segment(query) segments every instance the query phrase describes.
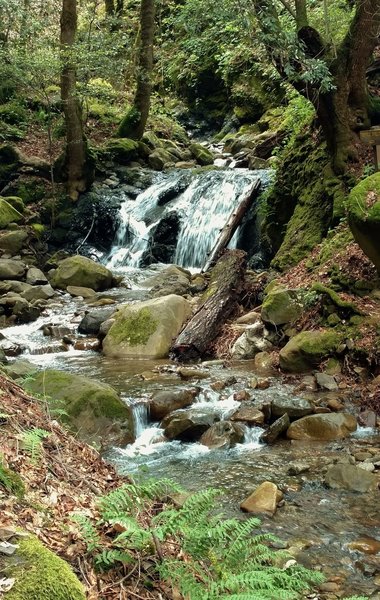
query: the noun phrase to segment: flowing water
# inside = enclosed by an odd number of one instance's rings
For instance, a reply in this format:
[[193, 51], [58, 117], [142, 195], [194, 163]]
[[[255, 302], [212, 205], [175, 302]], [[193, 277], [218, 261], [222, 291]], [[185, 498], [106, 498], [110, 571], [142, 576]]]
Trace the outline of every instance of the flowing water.
[[[206, 486], [221, 487], [225, 493], [220, 503], [227, 514], [248, 518], [239, 511], [239, 503], [262, 481], [273, 480], [285, 493], [285, 502], [273, 518], [263, 517], [261, 529], [275, 533], [291, 548], [301, 548], [300, 559], [306, 566], [322, 568], [328, 575], [337, 577], [345, 594], [371, 594], [371, 598], [380, 598], [375, 593], [376, 558], [351, 551], [347, 544], [363, 536], [380, 539], [380, 513], [378, 493], [359, 494], [326, 489], [323, 485], [323, 474], [327, 464], [357, 450], [380, 444], [378, 432], [360, 429], [352, 438], [331, 443], [312, 444], [293, 443], [283, 440], [270, 447], [259, 442], [261, 428], [246, 428], [244, 441], [229, 450], [211, 450], [199, 443], [169, 442], [164, 440], [159, 423], [151, 422], [148, 399], [157, 391], [198, 386], [199, 392], [190, 410], [212, 415], [216, 419], [228, 418], [241, 404], [234, 399], [234, 393], [249, 388], [249, 381], [255, 373], [252, 360], [226, 366], [220, 363], [200, 365], [205, 378], [183, 382], [171, 361], [114, 360], [92, 351], [79, 351], [63, 347], [61, 341], [45, 337], [42, 327], [47, 324], [67, 327], [77, 338], [76, 327], [89, 306], [82, 300], [62, 293], [36, 322], [3, 329], [4, 336], [25, 348], [22, 358], [27, 358], [39, 368], [58, 368], [101, 380], [114, 386], [133, 410], [136, 442], [125, 448], [115, 448], [108, 456], [122, 472], [172, 478], [190, 490], [199, 490]], [[135, 200], [125, 199], [121, 207], [122, 223], [110, 257], [110, 265], [126, 274], [130, 289], [120, 287], [103, 294], [119, 303], [144, 298], [148, 291], [140, 282], [162, 267], [156, 265], [144, 271], [137, 268], [151, 229], [162, 217], [163, 212], [175, 210], [182, 214], [182, 226], [175, 254], [180, 264], [194, 267], [203, 263], [209, 249], [204, 238], [216, 237], [237, 198], [244, 194], [257, 174], [243, 173], [241, 182], [236, 186], [236, 175], [223, 171], [196, 182], [191, 175], [186, 174], [181, 182], [169, 175], [144, 192]], [[273, 374], [266, 373], [271, 386], [264, 390], [250, 390], [253, 402], [258, 405], [277, 396], [295, 396], [295, 390]], [[289, 464], [300, 461], [306, 462], [310, 468], [307, 472], [294, 476], [288, 474]], [[215, 381], [231, 379], [223, 391], [217, 393], [211, 386]], [[203, 221], [207, 212], [214, 215], [212, 227]], [[223, 182], [223, 194], [216, 192], [216, 181]], [[158, 201], [165, 196], [170, 198], [162, 208]], [[355, 410], [347, 393], [348, 406]], [[198, 200], [192, 204], [193, 193]]]

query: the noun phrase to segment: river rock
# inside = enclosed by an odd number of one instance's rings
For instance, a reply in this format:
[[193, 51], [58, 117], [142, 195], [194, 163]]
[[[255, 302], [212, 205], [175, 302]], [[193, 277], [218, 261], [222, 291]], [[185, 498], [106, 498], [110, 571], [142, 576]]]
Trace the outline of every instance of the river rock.
[[326, 441], [345, 438], [357, 429], [357, 422], [355, 417], [347, 413], [330, 413], [328, 414], [316, 414], [307, 416], [293, 422], [290, 426], [287, 432], [287, 437], [291, 439], [300, 440], [305, 440]]
[[358, 419], [359, 423], [364, 426], [367, 427], [375, 428], [376, 426], [377, 421], [377, 417], [375, 412], [370, 410], [365, 410], [360, 413], [359, 412]]
[[275, 326], [285, 325], [294, 321], [299, 317], [302, 307], [297, 301], [295, 292], [292, 290], [277, 289], [270, 292], [266, 297], [263, 303], [261, 313], [261, 317], [264, 322]]
[[170, 413], [178, 409], [187, 407], [193, 403], [194, 399], [199, 392], [199, 389], [195, 388], [190, 389], [174, 390], [164, 390], [156, 392], [149, 403], [150, 411], [150, 416], [153, 421], [160, 420]]
[[92, 298], [96, 297], [96, 292], [92, 289], [87, 287], [71, 286], [67, 286], [66, 290], [71, 296], [76, 297], [83, 297], [84, 299], [88, 298]]
[[92, 351], [96, 351], [100, 350], [100, 346], [101, 344], [99, 338], [94, 338], [80, 339], [73, 342], [70, 338], [62, 340], [67, 343], [72, 344], [75, 350], [87, 351], [91, 350]]
[[340, 463], [329, 467], [329, 468], [325, 476], [325, 482], [327, 486], [333, 489], [343, 489], [365, 493], [371, 489], [375, 489], [378, 481], [374, 475], [354, 465]]
[[282, 500], [283, 494], [273, 482], [265, 481], [256, 488], [257, 489], [241, 503], [240, 507], [242, 511], [252, 513], [263, 513], [272, 516], [276, 513], [278, 503]]
[[163, 297], [125, 306], [115, 314], [115, 322], [111, 327], [103, 342], [103, 351], [106, 356], [121, 357], [150, 358], [162, 358], [167, 356], [173, 340], [179, 333], [184, 323], [191, 313], [191, 305], [181, 296], [173, 295]]
[[279, 417], [287, 413], [290, 418], [299, 418], [308, 415], [312, 413], [314, 408], [313, 404], [306, 399], [297, 397], [277, 396], [272, 400], [271, 409], [273, 416]]
[[0, 341], [0, 347], [6, 356], [15, 357], [21, 354], [23, 350], [22, 346], [5, 338], [1, 340]]
[[251, 425], [263, 426], [265, 420], [265, 416], [263, 412], [257, 408], [253, 406], [247, 406], [245, 405], [237, 410], [234, 414], [230, 417], [231, 421], [238, 421], [248, 423]]
[[91, 288], [98, 292], [109, 288], [113, 285], [114, 281], [111, 271], [102, 265], [86, 257], [77, 255], [68, 258], [60, 262], [51, 279], [51, 285], [56, 288], [65, 289], [69, 286], [77, 286]]
[[161, 171], [168, 165], [176, 162], [176, 157], [163, 148], [157, 148], [149, 155], [148, 162], [149, 166], [154, 170]]
[[2, 232], [0, 236], [0, 249], [12, 256], [18, 254], [23, 247], [28, 235], [26, 231], [22, 229]]
[[20, 294], [25, 291], [32, 288], [32, 286], [22, 281], [5, 280], [0, 282], [0, 295], [5, 294], [9, 292], [13, 292], [19, 294]]
[[26, 277], [26, 282], [32, 285], [43, 285], [48, 283], [48, 281], [46, 277], [42, 271], [39, 268], [35, 267], [30, 267], [27, 272]]
[[250, 325], [248, 324], [253, 324], [261, 320], [261, 317], [259, 312], [253, 311], [251, 311], [247, 313], [236, 319], [235, 323], [240, 325], [241, 324], [245, 324]]
[[341, 342], [341, 338], [339, 334], [334, 331], [304, 331], [291, 338], [287, 344], [282, 348], [279, 355], [281, 368], [287, 371], [296, 372], [301, 372], [317, 366], [321, 360], [337, 350]]
[[356, 540], [348, 544], [348, 548], [352, 550], [367, 554], [372, 555], [380, 553], [380, 540], [375, 539], [370, 537], [364, 537]]
[[264, 337], [264, 324], [260, 321], [256, 321], [256, 323], [247, 326], [244, 332], [235, 342], [232, 348], [231, 353], [232, 358], [239, 359], [247, 359], [252, 358], [259, 352], [265, 351], [271, 348], [272, 346], [271, 342]]
[[0, 259], [0, 280], [16, 280], [21, 279], [24, 277], [26, 269], [26, 265], [22, 262], [14, 259]]
[[329, 391], [334, 391], [338, 389], [338, 386], [334, 377], [334, 376], [326, 374], [327, 373], [316, 373], [315, 376], [317, 383], [320, 388], [325, 389]]
[[47, 369], [37, 375], [33, 381], [27, 382], [26, 387], [29, 392], [43, 394], [52, 404], [52, 408], [56, 407], [63, 408], [65, 412], [60, 419], [70, 425], [73, 430], [77, 432], [80, 438], [91, 443], [102, 443], [108, 445], [124, 445], [133, 441], [133, 420], [131, 410], [120, 398], [117, 392], [109, 385], [89, 378], [62, 371]]
[[23, 218], [22, 214], [14, 207], [4, 198], [0, 196], [0, 229], [4, 229], [11, 223], [15, 223], [21, 221]]
[[177, 439], [186, 442], [191, 442], [198, 441], [202, 434], [208, 430], [214, 423], [216, 419], [213, 414], [192, 410], [193, 411], [179, 410], [169, 414], [161, 423], [160, 427], [164, 429], [164, 436], [170, 440]]
[[228, 449], [243, 441], [244, 437], [244, 428], [240, 425], [226, 421], [221, 421], [211, 426], [200, 438], [200, 443], [210, 448], [214, 449], [219, 448]]
[[202, 166], [212, 165], [214, 160], [214, 156], [206, 147], [199, 143], [192, 143], [190, 146], [190, 151], [192, 155], [197, 161]]
[[270, 444], [274, 443], [279, 436], [284, 432], [288, 430], [290, 423], [289, 419], [289, 415], [286, 413], [278, 419], [272, 424], [268, 428], [260, 437], [260, 441]]
[[105, 308], [101, 309], [93, 310], [86, 314], [81, 321], [78, 326], [78, 332], [83, 334], [96, 335], [99, 333], [100, 328], [103, 323], [109, 319], [115, 312], [115, 308]]
[[33, 302], [35, 300], [46, 300], [50, 299], [56, 295], [55, 291], [49, 283], [44, 285], [35, 285], [32, 287], [21, 293], [21, 297], [29, 302]]
[[27, 360], [23, 359], [19, 359], [2, 367], [2, 370], [11, 378], [16, 380], [21, 378], [22, 379], [36, 373], [37, 369], [36, 365], [35, 365]]
[[189, 272], [179, 268], [174, 265], [172, 265], [162, 270], [159, 274], [148, 278], [141, 283], [143, 287], [151, 288], [150, 292], [150, 296], [156, 298], [173, 294], [181, 296], [188, 294], [190, 290], [191, 282], [191, 275]]

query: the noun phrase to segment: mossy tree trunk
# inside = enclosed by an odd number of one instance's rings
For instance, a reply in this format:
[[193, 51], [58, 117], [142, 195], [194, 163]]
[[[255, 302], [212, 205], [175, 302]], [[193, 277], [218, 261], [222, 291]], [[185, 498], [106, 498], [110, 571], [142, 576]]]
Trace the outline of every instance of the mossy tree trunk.
[[[354, 14], [348, 32], [334, 55], [330, 44], [326, 42], [318, 31], [309, 25], [307, 15], [307, 0], [296, 0], [296, 12], [289, 6], [289, 12], [294, 17], [298, 40], [302, 45], [306, 59], [316, 59], [324, 63], [332, 85], [328, 91], [320, 91], [320, 81], [316, 84], [311, 82], [306, 83], [299, 78], [292, 78], [291, 82], [295, 88], [313, 103], [331, 155], [333, 168], [336, 173], [343, 173], [349, 160], [356, 157], [355, 143], [358, 139], [358, 131], [371, 125], [368, 114], [369, 102], [366, 79], [366, 70], [377, 41], [380, 30], [380, 0], [356, 0]], [[272, 0], [254, 0], [255, 9], [268, 51], [277, 69], [282, 76], [289, 79], [278, 40], [282, 34], [276, 6]], [[304, 73], [305, 65], [293, 60], [292, 69], [300, 74]]]
[[83, 130], [82, 112], [76, 89], [76, 67], [74, 53], [74, 46], [77, 29], [77, 0], [63, 0], [60, 23], [61, 29], [60, 41], [61, 49], [61, 94], [66, 126], [66, 143], [63, 172], [67, 180], [67, 187], [68, 195], [75, 201], [78, 197], [79, 193], [85, 191], [93, 180], [93, 174], [88, 154], [87, 145]]
[[155, 27], [155, 0], [141, 0], [140, 11], [140, 32], [139, 61], [137, 73], [137, 86], [133, 106], [121, 122], [119, 129], [119, 135], [122, 137], [128, 137], [132, 139], [140, 139], [144, 132], [149, 113], [152, 88], [153, 56], [154, 33]]

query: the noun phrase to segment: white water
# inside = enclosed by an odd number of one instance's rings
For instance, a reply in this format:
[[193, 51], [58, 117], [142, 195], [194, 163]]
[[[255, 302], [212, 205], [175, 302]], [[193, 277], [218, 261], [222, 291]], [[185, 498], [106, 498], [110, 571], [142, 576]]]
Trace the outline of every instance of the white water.
[[[127, 198], [123, 201], [120, 212], [121, 223], [108, 258], [107, 266], [112, 269], [125, 266], [138, 267], [143, 254], [148, 247], [150, 235], [155, 226], [164, 218], [173, 212], [180, 217], [180, 227], [175, 254], [173, 258], [174, 263], [187, 268], [201, 268], [205, 263], [208, 254], [216, 242], [219, 233], [233, 209], [237, 206], [252, 184], [258, 177], [264, 181], [268, 181], [269, 171], [251, 171], [244, 169], [227, 169], [204, 172], [194, 175], [177, 171], [166, 173], [160, 182], [153, 185], [132, 200]], [[236, 247], [236, 235], [229, 246]]]

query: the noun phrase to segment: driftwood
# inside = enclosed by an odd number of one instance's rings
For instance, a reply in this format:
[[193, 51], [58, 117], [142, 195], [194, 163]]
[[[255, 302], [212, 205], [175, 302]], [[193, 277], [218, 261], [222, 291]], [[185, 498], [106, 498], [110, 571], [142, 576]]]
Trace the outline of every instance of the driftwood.
[[200, 307], [176, 339], [171, 349], [171, 357], [183, 361], [199, 358], [206, 354], [210, 346], [227, 320], [237, 310], [239, 297], [243, 287], [245, 269], [246, 265], [246, 253], [241, 250], [226, 250], [215, 266], [211, 271], [210, 283], [203, 295], [203, 301]]
[[238, 206], [230, 215], [217, 240], [209, 255], [208, 259], [202, 271], [205, 272], [215, 263], [222, 250], [226, 247], [232, 238], [234, 233], [239, 225], [244, 216], [251, 207], [258, 194], [261, 184], [260, 179], [257, 179], [250, 188], [248, 192]]

